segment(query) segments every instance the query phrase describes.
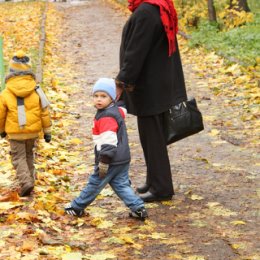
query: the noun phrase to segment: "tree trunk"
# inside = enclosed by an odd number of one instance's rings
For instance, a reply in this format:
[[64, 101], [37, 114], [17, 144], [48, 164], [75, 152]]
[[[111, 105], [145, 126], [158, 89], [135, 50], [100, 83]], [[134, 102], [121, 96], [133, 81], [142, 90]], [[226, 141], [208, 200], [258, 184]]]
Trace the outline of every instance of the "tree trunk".
[[233, 3], [233, 0], [230, 0], [229, 3], [229, 9], [233, 9], [236, 4], [238, 4], [238, 7], [234, 8], [239, 11], [245, 10], [243, 11], [249, 12], [251, 11], [248, 5], [247, 0], [239, 0], [234, 2], [236, 3]]
[[229, 3], [229, 9], [232, 9], [233, 7], [233, 0], [230, 0]]
[[208, 0], [208, 13], [209, 21], [212, 22], [217, 22], [216, 16], [216, 12], [214, 4], [214, 0]]
[[239, 0], [238, 2], [239, 8], [240, 10], [244, 10], [246, 12], [250, 12], [250, 9], [248, 5], [247, 0]]

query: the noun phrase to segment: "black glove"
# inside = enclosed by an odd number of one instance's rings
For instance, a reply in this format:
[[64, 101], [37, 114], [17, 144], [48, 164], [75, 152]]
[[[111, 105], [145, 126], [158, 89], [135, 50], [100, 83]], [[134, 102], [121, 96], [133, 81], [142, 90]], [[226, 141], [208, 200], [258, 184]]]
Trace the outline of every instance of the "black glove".
[[1, 138], [5, 138], [7, 134], [5, 133], [7, 132], [3, 132], [0, 134], [1, 136]]
[[44, 136], [45, 142], [49, 143], [51, 140], [51, 134], [44, 134]]
[[119, 88], [125, 89], [127, 92], [133, 92], [135, 87], [135, 85], [129, 84], [127, 84], [117, 79], [115, 79], [116, 87]]

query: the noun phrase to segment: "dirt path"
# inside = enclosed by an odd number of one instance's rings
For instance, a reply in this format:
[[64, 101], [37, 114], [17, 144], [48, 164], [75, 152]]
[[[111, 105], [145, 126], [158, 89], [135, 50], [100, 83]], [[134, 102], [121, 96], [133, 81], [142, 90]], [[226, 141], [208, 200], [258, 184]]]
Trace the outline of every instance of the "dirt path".
[[[205, 120], [205, 132], [169, 146], [176, 197], [169, 203], [148, 204], [150, 220], [148, 224], [137, 223], [127, 217], [127, 211], [114, 195], [108, 194], [101, 200], [97, 200], [89, 210], [90, 216], [83, 218], [86, 224], [78, 228], [78, 235], [86, 237], [88, 248], [82, 251], [89, 254], [102, 250], [113, 250], [119, 260], [128, 259], [179, 259], [200, 260], [259, 259], [259, 231], [257, 234], [257, 220], [259, 224], [259, 192], [256, 161], [257, 157], [257, 151], [235, 146], [211, 134], [212, 125]], [[64, 23], [63, 48], [60, 53], [67, 62], [71, 63], [80, 76], [73, 79], [78, 87], [77, 93], [72, 96], [69, 105], [73, 112], [80, 113], [81, 118], [76, 120], [74, 126], [70, 131], [76, 136], [84, 140], [81, 157], [86, 165], [89, 173], [93, 164], [92, 147], [90, 141], [90, 131], [94, 110], [91, 106], [89, 97], [93, 82], [101, 76], [115, 77], [118, 70], [118, 55], [122, 26], [127, 18], [119, 11], [99, 0], [92, 0], [80, 5], [56, 4], [65, 16]], [[222, 101], [212, 97], [212, 93], [204, 86], [196, 87], [197, 78], [190, 64], [185, 64], [185, 56], [183, 55], [185, 73], [189, 94], [193, 93], [199, 101], [199, 105], [203, 113], [209, 116], [217, 111], [221, 117], [224, 113], [224, 109], [221, 105]], [[135, 117], [129, 116], [127, 121], [132, 154], [131, 178], [134, 187], [143, 182], [145, 177], [145, 168], [136, 128]], [[99, 208], [106, 211], [106, 220], [113, 222], [113, 227], [99, 230], [88, 223], [92, 221], [91, 212]], [[79, 184], [79, 189], [84, 184], [86, 176], [79, 176], [75, 173], [71, 185]], [[122, 232], [125, 243], [121, 244], [113, 239], [116, 234]]]

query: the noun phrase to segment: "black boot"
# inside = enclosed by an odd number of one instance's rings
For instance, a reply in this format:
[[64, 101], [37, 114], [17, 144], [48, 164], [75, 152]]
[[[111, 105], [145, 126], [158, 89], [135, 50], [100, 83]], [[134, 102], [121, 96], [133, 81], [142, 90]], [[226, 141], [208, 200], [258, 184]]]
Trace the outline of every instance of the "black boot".
[[145, 185], [136, 188], [136, 191], [140, 194], [146, 193], [149, 189], [151, 187], [147, 184], [143, 184]]
[[150, 202], [163, 201], [167, 201], [172, 199], [172, 195], [166, 196], [157, 196], [148, 191], [149, 192], [143, 193], [145, 194], [140, 195], [140, 198], [145, 202]]

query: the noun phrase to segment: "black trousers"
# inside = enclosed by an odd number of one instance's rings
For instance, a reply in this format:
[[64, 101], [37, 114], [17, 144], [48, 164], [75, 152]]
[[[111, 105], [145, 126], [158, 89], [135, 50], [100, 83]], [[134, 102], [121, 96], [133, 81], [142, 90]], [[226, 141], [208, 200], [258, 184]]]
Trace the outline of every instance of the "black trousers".
[[155, 195], [160, 196], [169, 196], [174, 194], [171, 171], [170, 163], [168, 155], [167, 147], [163, 133], [162, 121], [163, 119], [162, 114], [157, 115], [141, 117], [138, 116], [137, 119], [139, 135], [144, 155], [147, 168], [147, 173], [146, 182], [150, 187], [149, 191]]

